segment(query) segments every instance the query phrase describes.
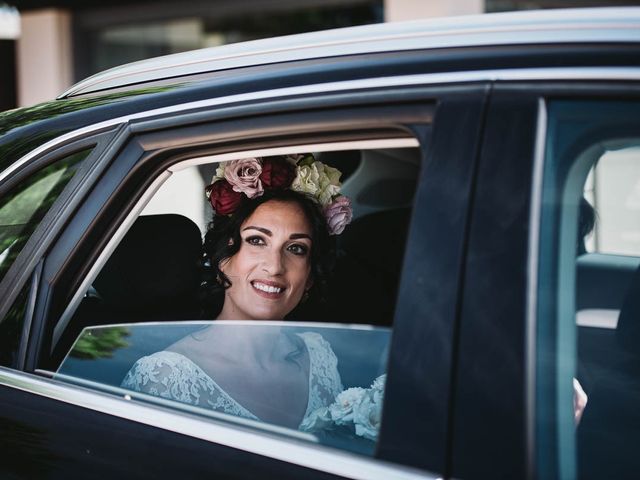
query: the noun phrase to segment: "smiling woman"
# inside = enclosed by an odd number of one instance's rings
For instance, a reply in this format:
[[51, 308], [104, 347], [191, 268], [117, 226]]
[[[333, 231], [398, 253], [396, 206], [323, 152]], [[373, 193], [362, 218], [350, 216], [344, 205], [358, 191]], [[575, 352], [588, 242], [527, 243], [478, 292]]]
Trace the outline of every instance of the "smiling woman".
[[[247, 199], [232, 216], [215, 216], [205, 239], [205, 253], [210, 259], [212, 283], [203, 287], [209, 291], [202, 294], [212, 296], [209, 302], [213, 310], [206, 313], [208, 317], [230, 320], [234, 319], [255, 320], [262, 319], [281, 320], [299, 304], [302, 298], [308, 296], [315, 283], [321, 288], [333, 254], [325, 220], [318, 205], [306, 195], [290, 190], [273, 190], [253, 199]], [[223, 306], [216, 311], [216, 305], [220, 304], [221, 293], [223, 297]]]
[[[391, 234], [396, 245], [407, 225], [419, 159], [413, 143], [386, 142], [382, 148], [344, 150], [344, 145], [318, 145], [313, 154], [300, 152], [301, 146], [194, 158], [171, 167], [169, 178], [153, 195], [100, 272], [72, 320], [69, 335], [75, 344], [66, 348], [57, 374], [108, 386], [148, 404], [168, 402], [172, 408], [268, 430], [368, 455], [374, 452], [380, 430], [392, 312], [382, 306], [395, 303], [394, 271], [399, 270], [402, 249], [396, 260], [367, 242], [374, 233], [381, 243]], [[204, 192], [194, 201], [187, 194], [193, 190]], [[380, 227], [380, 217], [396, 219]], [[147, 261], [148, 269], [135, 264]], [[123, 340], [112, 346], [111, 338]], [[373, 224], [362, 224], [362, 216]], [[154, 297], [140, 292], [149, 289]]]
[[[340, 195], [339, 171], [326, 166], [309, 155], [304, 157], [273, 157], [267, 161], [251, 158], [230, 162], [206, 190], [215, 213], [205, 240], [205, 254], [213, 275], [213, 285], [203, 284], [213, 296], [223, 296], [222, 309], [210, 315], [217, 320], [283, 320], [300, 302], [326, 270], [320, 265], [333, 253], [330, 244], [331, 219], [335, 217], [334, 202], [340, 198], [340, 208], [349, 208], [349, 200]], [[230, 328], [222, 332], [209, 326], [196, 335], [188, 335], [164, 350], [139, 359], [126, 376], [122, 385], [126, 388], [238, 416], [303, 430], [316, 427], [317, 411], [330, 406], [343, 389], [336, 356], [330, 345], [319, 333], [303, 332], [293, 335], [280, 328], [267, 327], [250, 330]], [[310, 174], [321, 172], [325, 175], [312, 175], [296, 185], [308, 166]], [[341, 219], [340, 231], [350, 219], [350, 215]]]

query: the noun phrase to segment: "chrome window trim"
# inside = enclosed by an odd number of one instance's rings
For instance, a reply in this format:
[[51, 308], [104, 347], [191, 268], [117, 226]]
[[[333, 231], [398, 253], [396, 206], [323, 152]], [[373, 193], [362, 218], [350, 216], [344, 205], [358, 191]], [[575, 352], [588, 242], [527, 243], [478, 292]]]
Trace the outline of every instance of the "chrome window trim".
[[86, 93], [156, 80], [160, 70], [166, 78], [284, 62], [351, 55], [445, 48], [533, 44], [539, 45], [594, 42], [607, 43], [634, 43], [640, 41], [640, 8], [613, 8], [508, 12], [377, 24], [238, 43], [150, 59], [114, 68], [87, 78], [68, 89], [58, 98], [81, 93]]
[[239, 424], [231, 426], [215, 420], [202, 418], [183, 412], [174, 412], [169, 409], [139, 403], [123, 392], [122, 397], [106, 394], [40, 377], [0, 367], [0, 385], [109, 415], [240, 450], [308, 468], [357, 480], [384, 480], [392, 478], [402, 480], [434, 480], [438, 477], [430, 473], [411, 468], [357, 455], [315, 444], [308, 444], [267, 432], [253, 431]]
[[542, 189], [547, 129], [547, 112], [545, 99], [539, 98], [538, 103], [537, 118], [530, 206], [529, 239], [527, 274], [526, 337], [525, 352], [526, 384], [526, 404], [525, 408], [526, 422], [526, 444], [527, 478], [534, 478], [536, 458], [535, 432], [536, 394], [536, 345], [538, 270]]
[[288, 96], [328, 93], [344, 90], [356, 90], [377, 88], [477, 82], [524, 81], [530, 80], [541, 81], [545, 80], [614, 81], [640, 81], [640, 67], [588, 67], [562, 68], [539, 68], [483, 70], [386, 77], [315, 84], [239, 94], [174, 105], [136, 113], [108, 120], [69, 132], [43, 144], [19, 159], [0, 173], [0, 182], [30, 160], [62, 143], [115, 125], [156, 116], [165, 115], [194, 109], [226, 105], [230, 103], [282, 98]]

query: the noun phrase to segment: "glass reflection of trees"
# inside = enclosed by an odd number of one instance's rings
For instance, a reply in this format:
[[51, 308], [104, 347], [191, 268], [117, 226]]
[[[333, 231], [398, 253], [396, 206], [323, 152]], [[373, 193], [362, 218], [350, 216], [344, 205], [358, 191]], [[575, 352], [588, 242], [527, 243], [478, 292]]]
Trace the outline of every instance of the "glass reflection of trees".
[[5, 276], [8, 270], [42, 219], [74, 174], [81, 161], [85, 159], [91, 150], [83, 150], [56, 162], [40, 170], [19, 184], [0, 200], [0, 280]]

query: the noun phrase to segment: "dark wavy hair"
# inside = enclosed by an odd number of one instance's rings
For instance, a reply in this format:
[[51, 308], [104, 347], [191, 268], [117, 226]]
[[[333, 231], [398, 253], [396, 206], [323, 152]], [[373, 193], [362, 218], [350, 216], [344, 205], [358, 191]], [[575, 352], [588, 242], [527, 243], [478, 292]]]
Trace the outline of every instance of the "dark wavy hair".
[[329, 234], [324, 214], [315, 200], [301, 193], [286, 189], [265, 190], [262, 196], [251, 199], [244, 197], [242, 203], [231, 216], [214, 215], [204, 239], [203, 270], [203, 280], [201, 284], [200, 293], [203, 318], [214, 318], [221, 311], [224, 301], [224, 291], [231, 286], [231, 281], [220, 269], [221, 263], [232, 257], [240, 250], [241, 244], [240, 228], [246, 219], [261, 205], [269, 201], [291, 202], [300, 206], [311, 226], [312, 245], [310, 252], [311, 273], [313, 285], [308, 294], [322, 298], [326, 288], [326, 283], [335, 262], [335, 241]]

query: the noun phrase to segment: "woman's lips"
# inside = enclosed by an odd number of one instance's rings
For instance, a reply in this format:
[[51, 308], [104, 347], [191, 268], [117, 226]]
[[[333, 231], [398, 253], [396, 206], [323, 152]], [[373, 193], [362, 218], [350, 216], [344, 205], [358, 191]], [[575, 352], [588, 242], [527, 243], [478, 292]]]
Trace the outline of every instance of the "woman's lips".
[[255, 280], [250, 282], [253, 289], [256, 293], [265, 298], [276, 299], [282, 296], [286, 288], [280, 284], [266, 281]]

